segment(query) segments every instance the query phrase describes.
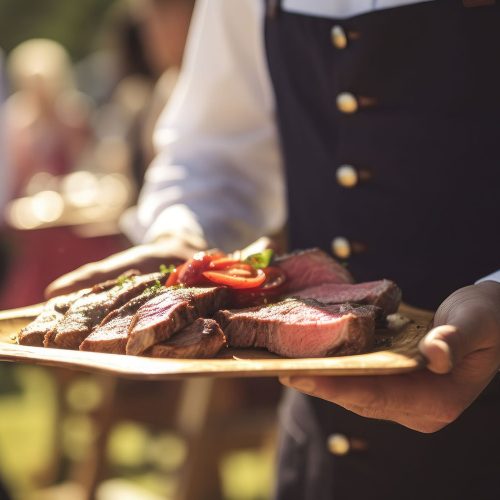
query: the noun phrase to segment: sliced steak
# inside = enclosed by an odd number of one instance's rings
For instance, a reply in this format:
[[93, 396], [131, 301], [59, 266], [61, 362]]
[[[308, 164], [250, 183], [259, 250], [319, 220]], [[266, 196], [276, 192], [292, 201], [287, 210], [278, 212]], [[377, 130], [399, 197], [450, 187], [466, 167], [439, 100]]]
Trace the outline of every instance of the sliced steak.
[[182, 330], [166, 341], [151, 347], [146, 353], [153, 357], [178, 358], [209, 358], [215, 356], [226, 344], [226, 340], [225, 336], [217, 322], [212, 319], [207, 319], [199, 318], [193, 323]]
[[21, 330], [18, 336], [18, 344], [42, 347], [45, 335], [53, 329], [64, 316], [64, 314], [75, 301], [86, 294], [90, 293], [90, 289], [85, 289], [74, 293], [56, 297], [47, 301], [42, 311], [31, 323]]
[[141, 306], [164, 291], [163, 287], [145, 291], [139, 296], [135, 297], [119, 308], [111, 311], [80, 345], [79, 350], [88, 351], [119, 354], [125, 354], [129, 329], [135, 315]]
[[117, 278], [108, 280], [95, 284], [90, 288], [84, 289], [67, 295], [55, 297], [56, 302], [54, 307], [57, 312], [65, 314], [69, 308], [77, 298], [90, 293], [97, 293], [111, 289], [113, 287], [130, 279], [134, 276], [137, 276], [141, 273], [137, 270], [128, 270]]
[[317, 249], [311, 249], [293, 253], [280, 257], [275, 260], [275, 265], [282, 269], [285, 273], [287, 277], [287, 288], [288, 292], [292, 292], [306, 288], [326, 283], [353, 283], [353, 279], [350, 273], [339, 263], [321, 250]]
[[370, 304], [380, 307], [385, 315], [391, 314], [397, 311], [401, 300], [401, 290], [395, 283], [389, 280], [381, 280], [377, 281], [355, 284], [324, 284], [296, 291], [292, 295], [299, 298], [308, 299], [314, 299], [325, 304], [338, 304], [350, 302], [360, 304]]
[[200, 317], [209, 316], [222, 307], [228, 306], [229, 294], [228, 289], [223, 287], [199, 288], [176, 288], [172, 287], [143, 305], [138, 311], [131, 325], [126, 350], [126, 354], [140, 354], [153, 345], [168, 339], [174, 334]]
[[50, 332], [45, 335], [44, 346], [71, 349], [78, 349], [82, 342], [110, 311], [119, 307], [141, 293], [147, 288], [153, 285], [164, 276], [160, 272], [147, 275], [133, 276], [107, 290], [86, 295], [77, 300], [72, 304], [63, 317]]
[[361, 306], [346, 304], [325, 305], [313, 300], [291, 298], [270, 305], [242, 310], [220, 310], [214, 317], [220, 324], [228, 340], [230, 347], [254, 347], [265, 348], [279, 355], [289, 357], [317, 357], [352, 354], [364, 352], [373, 345], [375, 319], [378, 307], [370, 306]]
[[117, 279], [109, 280], [95, 285], [91, 288], [84, 289], [65, 295], [55, 297], [47, 302], [39, 316], [19, 333], [18, 338], [18, 343], [22, 345], [43, 346], [45, 336], [56, 327], [57, 323], [63, 319], [64, 315], [76, 300], [91, 293], [97, 293], [108, 290], [117, 285], [118, 282], [128, 279], [139, 274], [138, 270], [129, 270]]

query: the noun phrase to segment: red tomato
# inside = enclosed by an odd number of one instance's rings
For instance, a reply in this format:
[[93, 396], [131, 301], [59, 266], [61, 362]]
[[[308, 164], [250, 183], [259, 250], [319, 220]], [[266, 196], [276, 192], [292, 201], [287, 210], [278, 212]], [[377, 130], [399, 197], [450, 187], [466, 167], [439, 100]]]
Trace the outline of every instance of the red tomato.
[[212, 260], [211, 256], [205, 253], [198, 253], [184, 264], [179, 272], [178, 283], [188, 286], [192, 286], [206, 284], [207, 280], [203, 276], [204, 272], [209, 269], [210, 264]]
[[254, 269], [251, 265], [220, 253], [211, 254], [201, 252], [178, 267], [171, 273], [166, 281], [165, 286], [170, 286], [179, 284], [189, 286], [216, 284], [227, 286], [236, 290], [241, 290], [241, 296], [236, 300], [243, 304], [264, 303], [279, 295], [284, 293], [285, 274], [277, 267], [268, 267], [264, 269]]
[[255, 288], [261, 285], [266, 279], [266, 274], [260, 269], [249, 275], [243, 276], [235, 274], [234, 270], [230, 269], [229, 270], [213, 271], [209, 271], [203, 272], [203, 276], [212, 282], [215, 283], [228, 286], [232, 288], [239, 289]]
[[185, 264], [181, 264], [175, 268], [173, 272], [171, 272], [168, 278], [165, 283], [165, 287], [176, 285], [180, 282], [178, 281], [179, 277], [179, 274]]

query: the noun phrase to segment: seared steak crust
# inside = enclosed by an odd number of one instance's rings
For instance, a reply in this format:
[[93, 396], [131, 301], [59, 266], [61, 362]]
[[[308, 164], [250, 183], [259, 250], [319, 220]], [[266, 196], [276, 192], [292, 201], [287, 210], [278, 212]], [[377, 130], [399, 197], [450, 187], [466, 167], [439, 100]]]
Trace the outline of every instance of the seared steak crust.
[[275, 260], [275, 265], [282, 269], [285, 273], [287, 277], [287, 289], [289, 293], [309, 287], [327, 283], [353, 283], [353, 278], [349, 272], [338, 262], [321, 250], [317, 249], [311, 249], [293, 253], [280, 257]]
[[373, 344], [375, 320], [377, 308], [373, 306], [361, 306], [346, 304], [325, 305], [313, 300], [291, 298], [271, 305], [239, 310], [222, 310], [214, 316], [221, 326], [231, 347], [260, 347], [285, 357], [317, 357], [352, 354], [364, 352]]
[[168, 339], [174, 334], [200, 317], [210, 316], [221, 307], [225, 306], [229, 298], [228, 289], [223, 287], [214, 287], [210, 288], [170, 288], [146, 303], [138, 311], [130, 327], [126, 350], [126, 354], [140, 354], [153, 345]]
[[67, 295], [59, 296], [49, 300], [45, 305], [42, 311], [31, 323], [21, 330], [18, 336], [18, 343], [22, 345], [28, 345], [32, 346], [43, 347], [44, 336], [53, 329], [64, 316], [64, 314], [75, 301], [79, 298], [90, 293], [90, 289], [85, 289]]
[[207, 319], [199, 318], [193, 323], [182, 330], [169, 339], [161, 343], [155, 345], [146, 351], [146, 354], [154, 357], [177, 358], [209, 358], [215, 356], [226, 344], [226, 340], [225, 336], [217, 322], [212, 319]]
[[88, 294], [75, 301], [70, 307], [64, 316], [51, 331], [47, 332], [44, 339], [44, 346], [71, 349], [78, 349], [82, 342], [110, 311], [119, 307], [151, 286], [164, 276], [160, 272], [147, 275], [134, 276], [120, 284], [102, 292]]
[[135, 315], [141, 306], [154, 297], [161, 293], [164, 289], [155, 289], [151, 291], [147, 290], [137, 297], [134, 298], [119, 308], [111, 311], [80, 345], [79, 350], [118, 354], [125, 354], [128, 337], [128, 331]]
[[294, 292], [292, 295], [298, 298], [314, 299], [325, 304], [339, 304], [346, 303], [369, 304], [380, 307], [385, 315], [391, 314], [397, 311], [401, 300], [401, 290], [395, 283], [389, 280], [374, 281], [356, 284], [327, 284], [319, 285]]

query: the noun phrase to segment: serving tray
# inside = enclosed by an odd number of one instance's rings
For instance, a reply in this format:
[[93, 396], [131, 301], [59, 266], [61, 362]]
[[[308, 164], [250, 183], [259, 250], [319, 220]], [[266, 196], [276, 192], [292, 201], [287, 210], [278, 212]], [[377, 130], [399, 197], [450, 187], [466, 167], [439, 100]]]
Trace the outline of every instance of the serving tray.
[[349, 375], [386, 375], [410, 372], [423, 367], [426, 362], [417, 350], [418, 342], [428, 330], [432, 317], [432, 313], [402, 305], [398, 313], [388, 317], [388, 328], [377, 330], [375, 347], [372, 352], [360, 355], [320, 358], [284, 359], [263, 350], [249, 349], [241, 350], [227, 349], [215, 359], [159, 359], [153, 358], [25, 346], [17, 345], [16, 340], [17, 332], [39, 314], [43, 304], [23, 308], [0, 312], [0, 360], [12, 362], [61, 367], [136, 379], [159, 380], [199, 376], [220, 377], [262, 377], [307, 374], [344, 376]]

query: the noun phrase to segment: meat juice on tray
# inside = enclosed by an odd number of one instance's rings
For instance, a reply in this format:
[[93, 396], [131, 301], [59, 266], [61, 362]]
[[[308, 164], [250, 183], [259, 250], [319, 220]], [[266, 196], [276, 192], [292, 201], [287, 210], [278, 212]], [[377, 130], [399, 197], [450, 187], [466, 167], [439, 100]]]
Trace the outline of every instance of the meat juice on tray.
[[363, 353], [372, 347], [377, 322], [398, 309], [402, 293], [394, 282], [386, 280], [355, 284], [351, 275], [344, 267], [321, 250], [310, 249], [274, 258], [270, 249], [243, 259], [217, 252], [201, 252], [175, 268], [162, 266], [161, 272], [144, 275], [132, 271], [118, 278], [75, 293], [48, 301], [40, 315], [17, 335], [19, 344], [121, 354], [179, 358], [212, 358], [224, 347], [264, 348], [278, 355], [288, 357], [318, 357]]

